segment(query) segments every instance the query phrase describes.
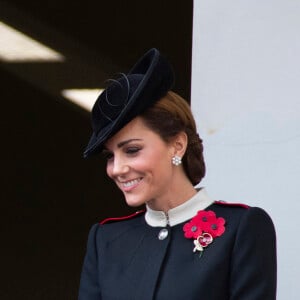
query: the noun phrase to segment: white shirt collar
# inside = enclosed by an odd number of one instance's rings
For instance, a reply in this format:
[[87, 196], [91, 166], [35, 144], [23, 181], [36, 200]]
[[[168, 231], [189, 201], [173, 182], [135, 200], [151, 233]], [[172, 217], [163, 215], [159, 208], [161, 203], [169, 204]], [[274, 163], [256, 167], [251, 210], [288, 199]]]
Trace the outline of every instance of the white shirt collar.
[[206, 208], [211, 205], [215, 201], [207, 195], [206, 190], [202, 188], [191, 198], [189, 200], [178, 206], [169, 210], [168, 213], [161, 211], [157, 211], [152, 209], [146, 205], [147, 209], [145, 215], [145, 219], [147, 224], [153, 227], [164, 227], [168, 225], [174, 226], [190, 219], [197, 214], [198, 211]]

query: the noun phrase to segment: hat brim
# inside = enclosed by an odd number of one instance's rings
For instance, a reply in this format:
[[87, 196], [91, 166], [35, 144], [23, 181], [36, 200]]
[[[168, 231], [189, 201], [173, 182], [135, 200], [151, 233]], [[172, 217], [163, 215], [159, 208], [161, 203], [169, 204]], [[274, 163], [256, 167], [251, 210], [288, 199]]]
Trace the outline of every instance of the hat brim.
[[125, 106], [115, 120], [113, 120], [106, 126], [97, 133], [93, 133], [84, 152], [84, 157], [86, 158], [101, 151], [105, 142], [127, 124], [133, 119], [142, 113], [148, 108], [152, 106], [172, 88], [174, 81], [173, 69], [170, 65], [157, 49], [153, 48], [146, 53], [133, 67], [128, 74], [141, 74], [144, 76]]

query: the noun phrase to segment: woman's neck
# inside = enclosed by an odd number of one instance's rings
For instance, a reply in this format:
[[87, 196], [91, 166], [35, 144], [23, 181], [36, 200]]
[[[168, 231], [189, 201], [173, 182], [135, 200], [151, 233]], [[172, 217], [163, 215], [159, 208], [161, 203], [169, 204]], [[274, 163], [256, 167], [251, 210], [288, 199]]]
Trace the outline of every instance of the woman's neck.
[[163, 194], [160, 198], [153, 199], [147, 202], [147, 205], [153, 210], [168, 212], [169, 210], [178, 206], [184, 203], [194, 196], [197, 192], [197, 191], [188, 179], [180, 182], [180, 184], [174, 185], [168, 189], [164, 196]]

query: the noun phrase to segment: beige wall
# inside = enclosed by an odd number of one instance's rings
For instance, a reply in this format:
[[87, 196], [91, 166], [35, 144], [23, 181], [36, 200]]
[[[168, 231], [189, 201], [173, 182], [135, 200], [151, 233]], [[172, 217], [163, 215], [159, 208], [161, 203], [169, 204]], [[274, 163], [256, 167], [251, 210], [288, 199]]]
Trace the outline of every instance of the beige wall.
[[300, 198], [299, 186], [300, 170], [300, 63], [299, 55], [300, 51], [300, 1], [285, 0], [235, 1], [196, 0], [194, 5], [193, 52], [192, 75], [192, 107], [195, 113], [200, 132], [204, 138], [205, 154], [208, 170], [207, 175], [203, 183], [213, 197], [230, 201], [247, 203], [251, 205], [263, 207], [272, 216], [277, 230], [278, 240], [278, 300], [297, 299], [300, 291], [298, 283], [300, 276], [297, 251], [300, 247], [299, 239], [295, 236], [296, 230], [299, 226]]

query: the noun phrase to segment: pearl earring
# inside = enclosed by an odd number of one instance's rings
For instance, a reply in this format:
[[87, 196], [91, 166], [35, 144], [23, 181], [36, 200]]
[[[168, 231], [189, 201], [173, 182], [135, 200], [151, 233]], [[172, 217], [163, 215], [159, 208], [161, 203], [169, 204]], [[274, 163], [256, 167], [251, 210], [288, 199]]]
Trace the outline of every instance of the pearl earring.
[[173, 157], [172, 158], [172, 162], [175, 166], [179, 166], [182, 162], [181, 157], [176, 155]]

